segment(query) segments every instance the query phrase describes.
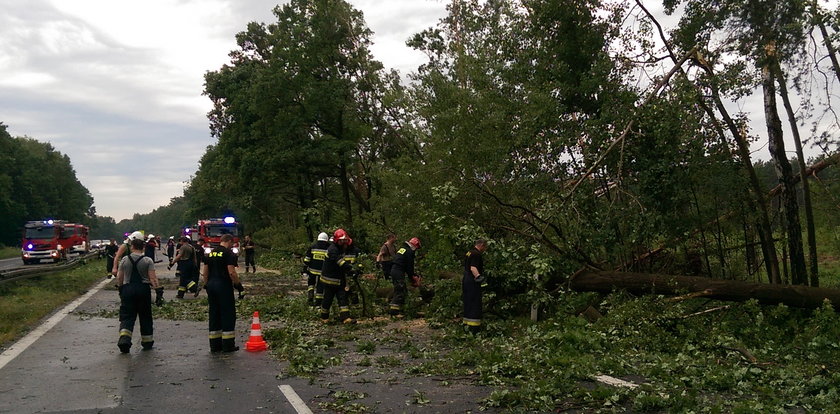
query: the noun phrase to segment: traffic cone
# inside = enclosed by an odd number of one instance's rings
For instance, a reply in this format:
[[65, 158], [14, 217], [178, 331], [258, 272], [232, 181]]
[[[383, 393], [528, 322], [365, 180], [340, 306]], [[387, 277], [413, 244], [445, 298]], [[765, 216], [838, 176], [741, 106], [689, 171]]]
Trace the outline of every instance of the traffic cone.
[[260, 322], [259, 318], [259, 314], [256, 310], [253, 315], [253, 319], [250, 336], [248, 341], [245, 345], [246, 350], [249, 351], [254, 352], [267, 350], [267, 345], [262, 336]]

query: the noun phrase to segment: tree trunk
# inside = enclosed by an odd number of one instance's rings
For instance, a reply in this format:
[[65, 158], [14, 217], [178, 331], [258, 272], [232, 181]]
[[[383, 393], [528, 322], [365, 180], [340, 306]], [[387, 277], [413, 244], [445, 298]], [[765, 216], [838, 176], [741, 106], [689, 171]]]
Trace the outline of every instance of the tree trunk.
[[700, 296], [712, 299], [743, 302], [754, 298], [760, 303], [769, 305], [784, 304], [788, 306], [802, 308], [819, 308], [826, 300], [830, 300], [836, 311], [840, 311], [840, 290], [803, 286], [790, 286], [686, 276], [614, 272], [601, 272], [585, 270], [577, 273], [569, 280], [569, 286], [576, 291], [591, 291], [608, 293], [618, 289], [641, 295], [646, 294], [666, 294], [670, 295], [687, 292], [703, 292]]
[[[819, 277], [817, 252], [814, 220], [809, 183], [806, 175], [800, 174], [803, 196], [803, 206], [805, 210], [806, 228], [808, 247], [808, 257], [810, 280], [810, 285], [815, 287], [819, 286]], [[794, 111], [790, 101], [785, 78], [780, 66], [777, 63], [774, 68], [777, 81], [779, 85], [779, 90], [787, 115], [794, 140], [798, 161], [799, 171], [804, 172], [806, 168], [803, 149]]]
[[812, 2], [813, 14], [824, 40], [824, 44], [828, 52], [828, 57], [830, 58], [834, 72], [839, 82], [840, 80], [840, 62], [838, 62], [836, 49], [831, 41], [824, 21], [824, 17], [820, 10], [820, 8], [816, 1]]
[[353, 222], [353, 218], [352, 207], [350, 196], [350, 185], [347, 173], [347, 167], [345, 161], [342, 160], [340, 163], [340, 178], [342, 189], [342, 194], [347, 216], [347, 224], [352, 226]]
[[791, 165], [786, 155], [781, 124], [776, 105], [776, 91], [772, 68], [775, 61], [775, 55], [774, 44], [767, 44], [767, 52], [766, 61], [762, 67], [762, 83], [764, 98], [764, 109], [768, 134], [769, 150], [774, 163], [779, 181], [783, 185], [782, 198], [784, 209], [784, 222], [788, 235], [788, 246], [790, 258], [791, 280], [793, 284], [800, 285], [807, 283], [807, 277], [798, 212], [798, 205], [794, 180]]

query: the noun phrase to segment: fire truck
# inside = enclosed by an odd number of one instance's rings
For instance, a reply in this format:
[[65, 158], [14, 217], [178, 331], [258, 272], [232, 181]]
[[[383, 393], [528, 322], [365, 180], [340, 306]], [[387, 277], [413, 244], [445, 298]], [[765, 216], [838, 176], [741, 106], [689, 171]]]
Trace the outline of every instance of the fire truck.
[[80, 224], [72, 223], [68, 223], [64, 225], [59, 242], [65, 252], [65, 256], [72, 254], [84, 254], [89, 252], [89, 238], [88, 240], [89, 227]]
[[234, 217], [229, 216], [222, 218], [212, 218], [198, 221], [197, 228], [198, 238], [204, 239], [206, 243], [206, 250], [211, 250], [219, 245], [221, 237], [225, 234], [229, 234], [233, 236], [233, 244], [231, 248], [234, 254], [239, 254], [239, 241], [240, 231], [239, 224]]
[[40, 262], [42, 260], [50, 260], [57, 262], [64, 257], [64, 245], [61, 244], [62, 236], [66, 223], [61, 220], [54, 220], [53, 219], [38, 221], [29, 221], [24, 226], [22, 241], [21, 256], [24, 264], [27, 265]]

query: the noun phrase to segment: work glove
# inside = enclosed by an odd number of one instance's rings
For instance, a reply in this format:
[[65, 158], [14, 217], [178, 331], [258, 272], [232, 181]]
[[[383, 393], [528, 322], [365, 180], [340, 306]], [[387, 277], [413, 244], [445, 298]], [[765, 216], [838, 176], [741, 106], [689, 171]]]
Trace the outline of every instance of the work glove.
[[163, 295], [164, 289], [163, 287], [159, 287], [155, 289], [155, 297], [156, 295], [155, 304], [157, 306], [162, 306], [163, 304]]
[[240, 283], [242, 282], [237, 282], [239, 283], [234, 284], [234, 287], [239, 293], [238, 297], [240, 300], [244, 298], [245, 295], [244, 290], [244, 286]]
[[487, 282], [487, 278], [485, 275], [481, 274], [475, 277], [476, 284], [477, 283], [483, 288], [488, 286]]
[[413, 275], [411, 278], [411, 285], [414, 287], [418, 287], [421, 285], [422, 281], [422, 277], [418, 275]]

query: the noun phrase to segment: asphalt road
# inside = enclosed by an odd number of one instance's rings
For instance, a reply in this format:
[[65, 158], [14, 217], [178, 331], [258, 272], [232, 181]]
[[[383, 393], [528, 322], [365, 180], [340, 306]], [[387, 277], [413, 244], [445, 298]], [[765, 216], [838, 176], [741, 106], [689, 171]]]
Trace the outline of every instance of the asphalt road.
[[[206, 322], [155, 320], [155, 348], [149, 351], [139, 350], [139, 323], [135, 328], [134, 346], [129, 354], [121, 354], [116, 346], [118, 335], [117, 317], [102, 317], [118, 308], [119, 298], [110, 280], [104, 288], [94, 293], [22, 352], [9, 361], [8, 357], [18, 345], [13, 345], [0, 356], [0, 413], [54, 412], [59, 413], [198, 412], [235, 412], [287, 413], [332, 412], [319, 407], [320, 403], [331, 401], [338, 391], [365, 393], [362, 401], [378, 413], [446, 413], [479, 411], [478, 401], [489, 394], [489, 389], [464, 383], [445, 386], [428, 377], [407, 375], [402, 369], [370, 369], [348, 359], [344, 364], [326, 370], [323, 377], [313, 380], [283, 376], [289, 362], [276, 360], [267, 352], [251, 353], [243, 350], [230, 354], [210, 354]], [[240, 315], [237, 325], [237, 342], [242, 349], [250, 333], [250, 315]], [[294, 390], [306, 407], [298, 412], [280, 387]], [[419, 392], [429, 397], [432, 402], [424, 405], [408, 405], [408, 401]], [[174, 271], [167, 271], [164, 262], [156, 265], [160, 278], [174, 278]], [[166, 300], [173, 300], [174, 292], [166, 291]]]
[[5, 259], [0, 260], [0, 270], [10, 269], [13, 268], [18, 267], [23, 265], [22, 259], [18, 257], [15, 258]]

